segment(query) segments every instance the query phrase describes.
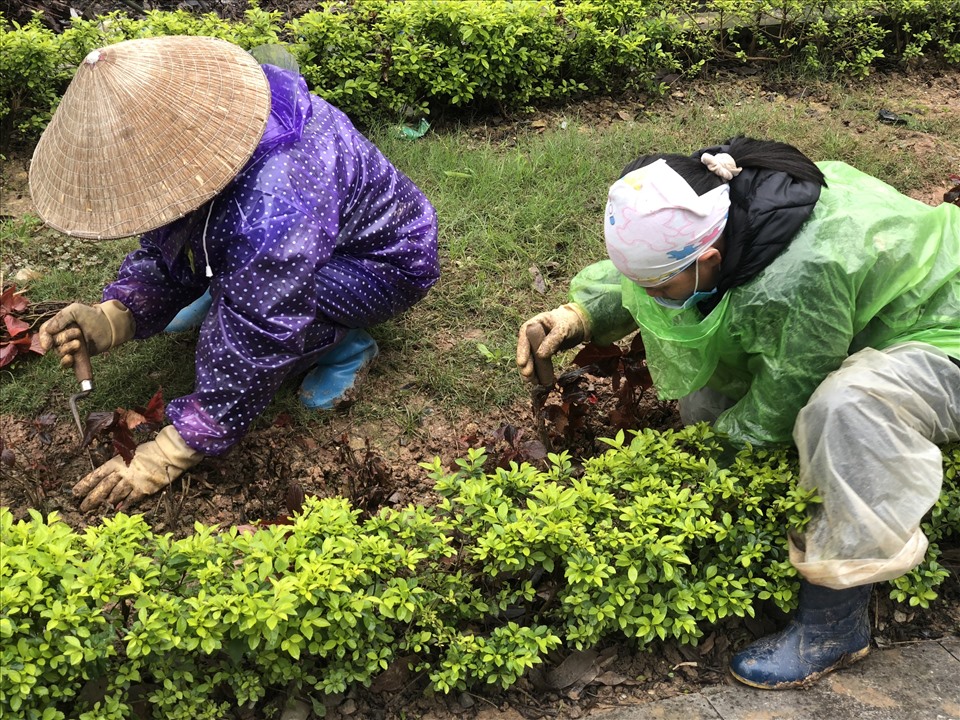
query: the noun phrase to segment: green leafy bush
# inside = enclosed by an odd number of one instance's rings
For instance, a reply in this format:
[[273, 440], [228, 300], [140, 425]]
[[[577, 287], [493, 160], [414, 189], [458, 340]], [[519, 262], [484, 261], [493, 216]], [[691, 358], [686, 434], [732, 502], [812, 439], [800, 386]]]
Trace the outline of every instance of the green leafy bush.
[[681, 2], [652, 3], [647, 0], [624, 0], [620, 2], [607, 2], [603, 0], [586, 0], [566, 6], [563, 18], [567, 31], [567, 44], [564, 51], [564, 62], [572, 76], [585, 88], [594, 93], [607, 93], [624, 89], [660, 92], [664, 89], [657, 78], [672, 72], [694, 76], [715, 53], [707, 35], [701, 32], [692, 19], [691, 12], [697, 12], [699, 4]]
[[467, 3], [453, 0], [424, 3], [413, 14], [403, 3], [388, 3], [378, 19], [390, 53], [390, 63], [385, 75], [386, 82], [395, 89], [399, 97], [410, 98], [423, 111], [432, 106], [460, 106], [497, 104], [503, 107], [523, 107], [534, 99], [543, 100], [555, 99], [577, 89], [574, 83], [565, 83], [559, 75], [564, 36], [556, 21], [559, 10], [548, 3], [511, 3], [505, 2]]
[[[588, 647], [606, 638], [627, 636], [638, 649], [666, 638], [692, 644], [722, 618], [753, 614], [756, 601], [769, 599], [785, 610], [795, 606], [796, 577], [786, 557], [785, 530], [803, 527], [812, 497], [795, 489], [796, 463], [787, 451], [728, 451], [707, 427], [699, 425], [677, 433], [645, 431], [628, 442], [622, 435], [610, 441], [611, 449], [576, 473], [567, 455], [553, 455], [544, 471], [525, 464], [486, 473], [484, 452], [471, 451], [452, 473], [435, 461], [427, 466], [443, 500], [434, 508], [384, 509], [366, 521], [343, 499], [310, 500], [292, 526], [272, 526], [251, 534], [197, 526], [195, 534], [180, 540], [152, 533], [141, 517], [120, 515], [78, 533], [53, 517], [14, 521], [9, 510], [0, 509], [0, 712], [33, 720], [129, 718], [133, 697], [146, 697], [156, 718], [220, 718], [231, 708], [253, 708], [281, 688], [314, 699], [371, 681], [392, 663], [403, 662], [424, 673], [436, 691], [448, 692], [486, 683], [507, 687], [556, 647]], [[926, 606], [945, 577], [936, 542], [960, 532], [960, 445], [945, 451], [946, 479], [942, 499], [924, 522], [932, 546], [924, 565], [892, 585], [895, 599]]]
[[59, 59], [59, 41], [53, 33], [43, 27], [36, 16], [28, 25], [7, 30], [1, 13], [0, 15], [0, 55], [0, 139], [14, 135], [22, 137], [37, 137], [48, 121], [74, 73], [75, 65], [64, 66]]
[[466, 550], [473, 563], [498, 582], [497, 606], [502, 609], [527, 602], [534, 592], [531, 581], [523, 575], [519, 582], [502, 584], [502, 579], [541, 568], [556, 577], [556, 615], [554, 623], [564, 640], [579, 648], [591, 646], [610, 633], [622, 632], [642, 646], [659, 638], [696, 643], [705, 625], [731, 615], [753, 614], [752, 601], [772, 597], [784, 610], [792, 606], [795, 574], [787, 559], [784, 533], [787, 528], [803, 529], [806, 505], [816, 499], [794, 487], [794, 470], [785, 453], [762, 451], [737, 455], [728, 468], [716, 464], [722, 448], [710, 431], [701, 427], [680, 433], [645, 431], [627, 444], [622, 434], [610, 442], [613, 450], [589, 462], [583, 475], [577, 478], [566, 455], [552, 456], [552, 467], [544, 474], [528, 466], [482, 474], [477, 458], [453, 476], [432, 468], [438, 491], [448, 499], [440, 508], [452, 513], [458, 530], [475, 540]]
[[267, 13], [254, 6], [246, 12], [245, 22], [235, 23], [223, 20], [214, 14], [195, 15], [186, 11], [150, 11], [142, 18], [131, 18], [120, 11], [92, 20], [73, 18], [70, 27], [58, 34], [42, 26], [38, 18], [23, 26], [8, 26], [0, 13], [0, 144], [10, 138], [21, 141], [35, 139], [44, 128], [81, 61], [91, 50], [128, 39], [179, 34], [211, 36], [228, 40], [248, 49], [263, 44], [280, 42], [279, 12]]
[[198, 15], [183, 10], [173, 11], [148, 11], [143, 18], [132, 18], [121, 12], [115, 12], [95, 20], [73, 18], [71, 26], [58, 36], [64, 59], [76, 65], [93, 49], [124, 40], [172, 35], [191, 35], [215, 37], [227, 40], [247, 49], [260, 45], [280, 42], [279, 12], [265, 12], [254, 6], [245, 12], [245, 22], [233, 22], [221, 19], [214, 13]]
[[385, 60], [381, 52], [381, 38], [369, 26], [377, 14], [377, 7], [367, 3], [367, 14], [360, 14], [358, 8], [354, 13], [337, 3], [327, 3], [293, 21], [289, 28], [295, 40], [291, 49], [299, 61], [301, 71], [311, 89], [335, 105], [357, 117], [365, 117], [376, 111], [378, 107], [395, 108], [401, 100], [387, 94], [381, 86], [381, 73]]

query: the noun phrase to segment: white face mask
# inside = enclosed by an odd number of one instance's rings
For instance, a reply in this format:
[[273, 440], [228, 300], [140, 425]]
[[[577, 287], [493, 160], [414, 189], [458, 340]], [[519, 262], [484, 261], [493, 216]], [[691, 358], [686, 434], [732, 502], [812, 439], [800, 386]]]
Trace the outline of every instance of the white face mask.
[[694, 291], [686, 300], [675, 300], [658, 296], [653, 298], [655, 302], [664, 307], [669, 309], [682, 310], [688, 309], [696, 305], [700, 302], [716, 294], [718, 290], [715, 288], [709, 291], [698, 291], [699, 277], [699, 262], [695, 262], [695, 284]]

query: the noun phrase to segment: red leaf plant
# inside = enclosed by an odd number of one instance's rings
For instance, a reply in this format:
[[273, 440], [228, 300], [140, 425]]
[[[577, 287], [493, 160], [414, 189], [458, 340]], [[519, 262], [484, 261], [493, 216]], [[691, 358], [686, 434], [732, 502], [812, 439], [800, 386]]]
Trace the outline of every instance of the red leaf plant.
[[39, 343], [37, 333], [30, 332], [31, 324], [17, 317], [22, 314], [30, 304], [25, 296], [17, 293], [15, 285], [11, 285], [0, 293], [0, 313], [6, 333], [0, 336], [0, 368], [10, 364], [19, 355], [32, 352], [41, 355], [45, 352]]

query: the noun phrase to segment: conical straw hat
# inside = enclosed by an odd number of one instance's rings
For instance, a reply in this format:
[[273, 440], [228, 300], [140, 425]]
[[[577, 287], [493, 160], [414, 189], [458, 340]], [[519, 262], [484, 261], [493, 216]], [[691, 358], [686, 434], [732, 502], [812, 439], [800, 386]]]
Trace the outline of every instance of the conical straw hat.
[[255, 59], [236, 45], [211, 37], [168, 36], [125, 41], [91, 52], [81, 64], [35, 150], [29, 175], [31, 195], [37, 212], [47, 224], [69, 235], [99, 239], [131, 236], [159, 227], [197, 208], [224, 188], [251, 156], [262, 136], [270, 109], [269, 83]]

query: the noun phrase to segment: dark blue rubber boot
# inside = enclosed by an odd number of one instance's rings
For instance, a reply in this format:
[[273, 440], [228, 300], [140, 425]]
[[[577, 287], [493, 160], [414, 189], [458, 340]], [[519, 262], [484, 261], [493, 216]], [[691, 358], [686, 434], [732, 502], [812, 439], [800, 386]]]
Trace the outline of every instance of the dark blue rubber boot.
[[192, 303], [181, 310], [167, 326], [163, 331], [167, 333], [177, 333], [198, 328], [203, 322], [212, 304], [212, 299], [208, 289], [205, 293]]
[[358, 375], [378, 354], [378, 347], [374, 339], [364, 330], [356, 329], [348, 332], [340, 343], [320, 357], [316, 367], [309, 371], [302, 382], [299, 392], [299, 398], [302, 404], [311, 409], [333, 409], [354, 385]]
[[761, 639], [732, 658], [730, 668], [736, 679], [750, 686], [765, 689], [787, 689], [808, 686], [829, 672], [849, 665], [865, 657], [869, 651], [871, 638], [868, 610], [872, 584], [841, 590], [835, 590], [801, 581], [798, 610], [788, 626], [782, 632]]

